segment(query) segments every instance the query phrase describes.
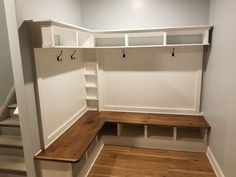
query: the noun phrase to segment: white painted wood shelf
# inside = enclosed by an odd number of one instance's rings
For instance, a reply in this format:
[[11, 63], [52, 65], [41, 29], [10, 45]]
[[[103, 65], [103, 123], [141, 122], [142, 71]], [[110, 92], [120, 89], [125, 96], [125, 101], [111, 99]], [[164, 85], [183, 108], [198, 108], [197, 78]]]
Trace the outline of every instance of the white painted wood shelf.
[[34, 31], [34, 46], [40, 48], [126, 48], [159, 47], [167, 47], [190, 46], [194, 46], [209, 45], [209, 31], [213, 26], [189, 26], [177, 27], [155, 28], [140, 29], [122, 30], [91, 30], [60, 22], [48, 20], [49, 21], [36, 21], [32, 22]]
[[88, 96], [87, 95], [86, 100], [97, 100], [99, 99], [95, 96]]
[[86, 52], [85, 53], [84, 70], [85, 80], [86, 98], [86, 102], [89, 110], [97, 111], [98, 109], [99, 100], [98, 95], [98, 87], [99, 89], [98, 80], [98, 65], [96, 53], [96, 49], [88, 49], [84, 51]]

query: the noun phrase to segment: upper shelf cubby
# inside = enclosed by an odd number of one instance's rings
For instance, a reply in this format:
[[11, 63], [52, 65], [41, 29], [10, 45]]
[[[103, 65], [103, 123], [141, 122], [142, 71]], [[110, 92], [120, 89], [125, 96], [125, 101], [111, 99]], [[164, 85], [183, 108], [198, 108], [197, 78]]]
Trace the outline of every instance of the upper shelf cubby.
[[167, 32], [166, 45], [186, 45], [190, 44], [194, 45], [209, 45], [209, 30], [200, 30], [194, 29], [192, 30], [183, 30], [171, 31]]
[[94, 47], [121, 47], [125, 46], [125, 35], [123, 34], [117, 34], [113, 33], [115, 34], [95, 34], [94, 37]]
[[161, 46], [165, 45], [164, 38], [165, 33], [163, 32], [150, 32], [148, 33], [142, 32], [140, 33], [129, 33], [128, 36], [128, 46]]
[[48, 20], [50, 21], [38, 21], [32, 22], [33, 30], [34, 47], [45, 48], [122, 48], [145, 47], [159, 47], [178, 46], [209, 45], [209, 32], [212, 26], [197, 26], [177, 27], [161, 28], [157, 28], [130, 30], [121, 30], [111, 31], [107, 30], [105, 31], [91, 30], [67, 24], [59, 22]]

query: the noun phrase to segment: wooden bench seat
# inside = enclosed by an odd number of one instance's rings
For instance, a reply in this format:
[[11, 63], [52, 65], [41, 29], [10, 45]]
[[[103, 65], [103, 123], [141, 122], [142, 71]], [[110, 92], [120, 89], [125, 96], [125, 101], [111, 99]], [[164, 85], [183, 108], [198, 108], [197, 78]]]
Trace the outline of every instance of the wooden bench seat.
[[160, 114], [139, 113], [135, 113], [117, 112], [100, 112], [99, 115], [100, 118], [107, 122], [121, 123], [140, 124], [145, 125], [143, 124], [150, 125], [155, 125], [173, 127], [185, 127], [198, 128], [202, 128], [206, 129], [210, 127], [206, 120], [205, 120], [203, 116], [182, 115]]
[[91, 143], [94, 139], [102, 127], [104, 123], [104, 121], [100, 119], [98, 119], [98, 112], [93, 111], [89, 111], [85, 114], [75, 123], [62, 135], [53, 143], [45, 150], [41, 151], [36, 157], [36, 159], [45, 160], [57, 161], [66, 162], [70, 162], [75, 163], [79, 161], [82, 157]]
[[172, 127], [187, 127], [207, 129], [211, 127], [209, 125], [203, 116], [174, 115], [153, 114], [137, 113], [108, 112], [87, 111], [83, 116], [62, 135], [53, 143], [45, 150], [43, 150], [34, 158], [41, 160], [45, 160], [67, 162], [76, 163], [81, 159], [92, 142], [96, 137], [99, 132], [102, 128], [105, 122], [120, 123], [134, 124], [151, 125], [165, 126]]

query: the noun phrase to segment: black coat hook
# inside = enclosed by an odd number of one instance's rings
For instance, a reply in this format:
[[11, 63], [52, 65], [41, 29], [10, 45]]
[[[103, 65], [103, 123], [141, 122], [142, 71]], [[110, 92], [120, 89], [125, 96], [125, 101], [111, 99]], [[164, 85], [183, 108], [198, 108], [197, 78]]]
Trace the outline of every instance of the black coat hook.
[[74, 60], [76, 59], [75, 54], [76, 54], [76, 50], [75, 49], [72, 55], [71, 54], [71, 59]]
[[175, 57], [175, 48], [173, 48], [172, 51], [172, 57]]
[[57, 61], [59, 61], [59, 62], [63, 60], [61, 57], [63, 53], [63, 50], [61, 50], [59, 55], [57, 57]]
[[123, 58], [127, 57], [126, 56], [124, 48], [123, 51]]

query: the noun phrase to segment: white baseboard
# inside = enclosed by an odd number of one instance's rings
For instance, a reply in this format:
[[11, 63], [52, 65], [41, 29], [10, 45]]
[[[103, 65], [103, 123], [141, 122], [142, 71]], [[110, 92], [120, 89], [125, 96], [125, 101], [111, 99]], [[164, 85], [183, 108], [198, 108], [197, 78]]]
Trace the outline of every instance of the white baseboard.
[[109, 111], [126, 112], [144, 113], [165, 114], [171, 114], [188, 115], [202, 115], [202, 114], [198, 112], [195, 108], [191, 109], [185, 108], [177, 108], [153, 107], [143, 107], [129, 106], [111, 105], [103, 105], [103, 108], [102, 106], [101, 111]]
[[214, 172], [215, 172], [217, 177], [225, 177], [225, 176], [222, 171], [219, 165], [212, 152], [209, 146], [207, 149], [207, 150], [206, 154], [213, 168]]

